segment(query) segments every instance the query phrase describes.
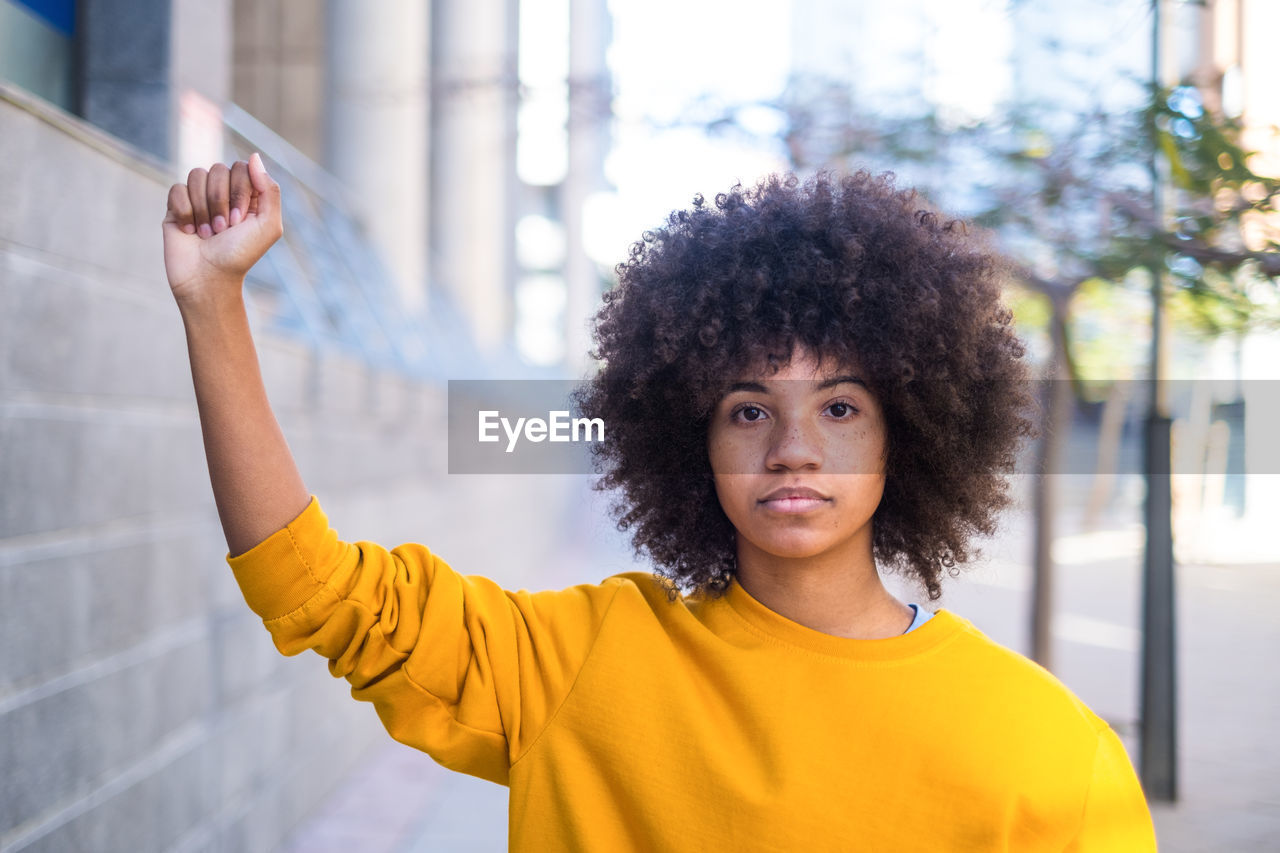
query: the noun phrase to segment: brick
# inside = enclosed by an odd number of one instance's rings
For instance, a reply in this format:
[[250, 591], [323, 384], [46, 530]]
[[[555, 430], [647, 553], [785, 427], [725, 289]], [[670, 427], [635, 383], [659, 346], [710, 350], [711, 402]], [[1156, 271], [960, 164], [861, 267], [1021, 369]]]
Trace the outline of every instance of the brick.
[[160, 222], [166, 210], [167, 196], [171, 183], [186, 179], [186, 174], [174, 175], [159, 183], [148, 175], [142, 175], [104, 157], [100, 161], [99, 171], [115, 170], [119, 172], [118, 189], [122, 197], [131, 199], [130, 204], [119, 204], [117, 199], [103, 199], [103, 206], [95, 212], [101, 222], [111, 222], [111, 227], [94, 231], [92, 260], [118, 276], [104, 279], [105, 283], [127, 290], [153, 301], [158, 310], [168, 311], [171, 322], [181, 331], [180, 320], [164, 271], [162, 252], [162, 232]]
[[217, 805], [209, 795], [208, 780], [212, 763], [207, 745], [198, 745], [161, 769], [65, 824], [27, 849], [51, 852], [73, 850], [159, 850], [168, 848], [205, 815], [213, 812]]
[[242, 593], [225, 561], [226, 548], [219, 532], [219, 538], [216, 544], [211, 544], [207, 550], [210, 555], [217, 555], [217, 565], [210, 569], [208, 595], [206, 603], [211, 612], [219, 613], [231, 610], [237, 611], [247, 607]]
[[151, 806], [153, 814], [150, 849], [168, 850], [193, 827], [198, 825], [208, 816], [214, 815], [221, 804], [213, 781], [216, 776], [217, 758], [209, 741], [205, 740], [161, 770], [138, 785], [138, 796], [145, 799]]
[[74, 558], [87, 601], [83, 646], [77, 649], [80, 657], [100, 658], [143, 641], [152, 629], [157, 615], [151, 606], [150, 587], [152, 568], [147, 558], [148, 548], [144, 545], [133, 545], [108, 551], [91, 553]]
[[157, 183], [153, 177], [92, 148], [36, 116], [8, 104], [0, 103], [0, 151], [14, 154], [0, 158], [0, 180], [6, 188], [7, 203], [0, 215], [0, 236], [19, 245], [33, 248], [44, 257], [65, 260], [68, 268], [91, 275], [97, 281], [121, 280], [128, 289], [169, 299], [160, 260], [160, 222], [169, 185]]
[[148, 542], [149, 577], [148, 598], [152, 612], [151, 625], [165, 625], [188, 621], [217, 611], [211, 591], [218, 576], [230, 572], [224, 560], [225, 547], [210, 498], [207, 522]]
[[27, 223], [32, 217], [32, 211], [39, 209], [29, 193], [31, 165], [40, 162], [37, 156], [38, 136], [42, 123], [28, 112], [6, 102], [0, 102], [0, 185], [5, 187], [6, 202], [0, 208], [0, 237], [20, 242]]
[[[122, 441], [146, 442], [148, 453], [143, 461], [145, 469], [145, 491], [140, 500], [145, 512], [156, 515], [174, 512], [197, 514], [213, 518], [213, 498], [204, 452], [203, 441], [198, 421], [193, 411], [187, 419], [166, 424], [151, 435], [124, 435]], [[123, 450], [124, 458], [138, 456], [136, 451]]]
[[294, 757], [318, 751], [327, 751], [343, 740], [355, 737], [362, 731], [367, 738], [381, 727], [371, 703], [354, 701], [351, 697], [349, 683], [342, 679], [335, 679], [328, 673], [326, 661], [312, 652], [286, 661], [291, 687], [288, 711], [291, 724], [288, 734], [289, 754]]
[[214, 623], [212, 640], [215, 645], [216, 669], [216, 688], [220, 703], [233, 703], [256, 690], [268, 685], [272, 676], [277, 673], [281, 657], [259, 618], [245, 607], [240, 612], [217, 619]]
[[148, 542], [86, 555], [84, 581], [87, 587], [88, 611], [85, 656], [99, 657], [142, 640], [155, 631], [200, 618], [205, 611], [203, 593], [206, 583], [200, 567], [174, 565], [163, 559], [165, 543]]
[[154, 703], [157, 733], [171, 731], [191, 721], [202, 718], [213, 709], [213, 675], [210, 651], [207, 641], [183, 646], [166, 654], [145, 669], [149, 683], [139, 695]]
[[73, 687], [20, 707], [0, 717], [0, 741], [8, 743], [0, 813], [0, 826], [14, 827], [57, 805], [80, 798], [140, 758], [171, 733], [209, 713], [210, 707], [208, 652], [205, 643], [195, 643], [165, 652], [155, 659], [111, 673], [86, 684]]
[[95, 723], [90, 696], [85, 690], [72, 690], [57, 694], [39, 702], [20, 707], [0, 717], [0, 743], [5, 745], [5, 772], [0, 775], [0, 827], [16, 827], [68, 799], [82, 795], [90, 789], [90, 780], [102, 770], [100, 742], [95, 743]]
[[0, 537], [104, 522], [117, 518], [169, 512], [199, 512], [207, 509], [210, 495], [199, 432], [195, 423], [170, 423], [145, 415], [134, 418], [125, 414], [67, 410], [66, 417], [28, 416], [6, 418], [9, 440], [0, 453], [12, 493], [26, 496], [22, 501], [6, 501], [0, 515]]
[[211, 739], [218, 757], [217, 782], [221, 801], [228, 802], [251, 794], [262, 786], [264, 779], [277, 772], [288, 761], [287, 744], [291, 722], [288, 713], [290, 699], [285, 686], [276, 684], [242, 698], [238, 703], [221, 705], [217, 730]]
[[[157, 461], [152, 451], [161, 451], [167, 444], [165, 430], [158, 428], [146, 428], [112, 417], [104, 416], [100, 419], [72, 422], [72, 439], [75, 443], [78, 463], [73, 491], [59, 495], [55, 491], [50, 497], [72, 510], [61, 524], [94, 524], [122, 517], [145, 515], [151, 503], [149, 470]], [[52, 421], [36, 421], [37, 426], [44, 426]], [[129, 460], [129, 464], [121, 464], [122, 460]]]
[[195, 402], [183, 328], [178, 312], [166, 293], [154, 300], [142, 302], [135, 298], [123, 299], [118, 292], [86, 301], [91, 310], [79, 358], [87, 362], [85, 393], [135, 398], [185, 404], [194, 416]]
[[105, 215], [111, 207], [129, 207], [116, 203], [123, 187], [119, 164], [112, 166], [110, 158], [51, 126], [40, 123], [35, 132], [35, 148], [20, 178], [36, 215], [29, 215], [15, 237], [18, 242], [72, 263], [72, 267], [89, 263], [100, 268], [112, 268], [103, 262], [105, 247], [122, 223], [113, 215]]
[[6, 417], [0, 423], [5, 439], [0, 445], [0, 469], [5, 472], [5, 499], [0, 506], [0, 538], [50, 529], [63, 526], [67, 508], [64, 501], [77, 490], [82, 453], [78, 440], [78, 425], [74, 423]]
[[321, 400], [320, 409], [326, 419], [336, 417], [344, 420], [361, 418], [368, 410], [370, 371], [366, 366], [347, 357], [334, 354], [326, 354], [321, 361], [322, 373], [320, 382]]
[[307, 345], [299, 341], [271, 334], [259, 328], [255, 328], [255, 337], [265, 386], [273, 408], [282, 421], [312, 411], [317, 403], [315, 389], [317, 368], [314, 354]]
[[65, 280], [67, 276], [55, 268], [9, 255], [4, 258], [8, 309], [24, 320], [2, 342], [8, 367], [10, 392], [29, 389], [56, 391], [84, 391], [85, 376], [91, 357], [86, 348], [80, 348], [86, 337], [91, 312], [85, 310], [86, 292]]
[[[29, 686], [136, 644], [157, 630], [199, 617], [207, 608], [208, 566], [176, 564], [167, 556], [187, 549], [183, 539], [109, 547], [0, 567], [0, 636], [5, 636], [4, 648], [20, 650], [5, 657], [0, 676], [0, 689]], [[46, 630], [32, 630], [31, 614], [38, 614]]]
[[105, 288], [85, 275], [74, 274], [34, 259], [9, 254], [0, 257], [6, 268], [5, 299], [8, 311], [22, 319], [3, 340], [4, 356], [9, 368], [9, 388], [14, 392], [29, 391], [187, 403], [194, 414], [194, 401], [181, 322], [172, 306], [155, 301], [142, 301], [125, 291]]
[[[85, 644], [88, 603], [85, 584], [80, 579], [82, 572], [73, 560], [62, 559], [0, 567], [0, 647], [6, 650], [0, 660], [0, 695], [16, 690], [35, 686], [67, 671]], [[33, 624], [36, 613], [39, 621]]]
[[239, 845], [239, 849], [249, 851], [263, 851], [274, 850], [287, 829], [295, 820], [287, 813], [286, 789], [294, 781], [288, 778], [270, 777], [259, 789], [248, 803], [244, 812], [230, 829]]

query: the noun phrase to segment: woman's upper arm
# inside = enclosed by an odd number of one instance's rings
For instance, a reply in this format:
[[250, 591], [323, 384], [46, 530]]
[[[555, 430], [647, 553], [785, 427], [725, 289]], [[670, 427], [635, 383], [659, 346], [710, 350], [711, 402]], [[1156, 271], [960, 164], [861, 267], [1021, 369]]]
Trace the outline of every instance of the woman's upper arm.
[[1090, 851], [1114, 851], [1118, 853], [1144, 853], [1157, 850], [1151, 814], [1136, 773], [1122, 743], [1109, 726], [1099, 733], [1099, 739], [1079, 834], [1068, 850], [1083, 853]]
[[445, 766], [504, 782], [506, 768], [538, 734], [570, 690], [620, 584], [616, 581], [547, 592], [508, 592], [486, 578], [460, 575], [423, 545], [409, 544], [389, 550], [370, 542], [343, 543], [314, 500], [298, 518], [247, 553], [229, 560], [250, 606], [261, 616], [281, 652], [293, 655], [310, 648], [329, 659], [332, 674], [349, 679], [356, 698], [373, 702], [393, 737], [428, 752]]

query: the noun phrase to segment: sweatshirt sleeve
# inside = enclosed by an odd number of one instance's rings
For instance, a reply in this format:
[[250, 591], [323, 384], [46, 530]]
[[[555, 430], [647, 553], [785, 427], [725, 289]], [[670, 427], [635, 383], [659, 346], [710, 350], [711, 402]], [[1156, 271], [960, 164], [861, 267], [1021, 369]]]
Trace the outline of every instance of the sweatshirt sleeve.
[[1146, 853], [1157, 849], [1152, 819], [1142, 788], [1122, 742], [1109, 726], [1100, 731], [1089, 791], [1086, 799], [1080, 832], [1072, 845], [1067, 848], [1070, 853], [1093, 853], [1097, 851], [1120, 853]]
[[261, 616], [279, 651], [290, 656], [310, 648], [329, 659], [330, 672], [351, 682], [353, 697], [373, 703], [385, 727], [394, 738], [428, 753], [444, 766], [506, 785], [510, 766], [540, 733], [572, 686], [622, 580], [539, 593], [505, 591], [485, 578], [460, 575], [423, 545], [407, 544], [389, 550], [370, 542], [342, 542], [314, 498], [297, 518], [246, 553], [227, 559], [250, 607]]

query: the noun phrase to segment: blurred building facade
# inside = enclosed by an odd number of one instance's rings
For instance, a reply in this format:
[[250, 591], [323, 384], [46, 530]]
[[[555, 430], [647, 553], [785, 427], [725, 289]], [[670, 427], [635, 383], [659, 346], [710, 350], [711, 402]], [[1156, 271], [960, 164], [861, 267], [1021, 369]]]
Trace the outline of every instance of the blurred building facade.
[[[232, 99], [338, 178], [351, 192], [351, 200], [383, 256], [388, 260], [410, 307], [428, 307], [433, 299], [450, 301], [464, 318], [482, 354], [514, 345], [525, 359], [578, 372], [586, 365], [585, 321], [601, 293], [601, 274], [583, 252], [581, 212], [586, 196], [604, 187], [603, 165], [609, 141], [611, 83], [604, 58], [611, 34], [605, 0], [550, 0], [532, 5], [524, 20], [533, 37], [522, 37], [520, 0], [495, 0], [479, 4], [402, 0], [381, 4], [236, 0]], [[517, 245], [520, 221], [531, 216], [552, 224], [552, 234], [532, 229], [545, 245], [534, 260], [523, 256]], [[516, 166], [522, 145], [544, 159], [564, 161], [559, 173], [522, 176]], [[524, 70], [526, 52], [551, 65], [556, 91], [537, 85], [547, 77], [544, 69]], [[542, 347], [520, 347], [522, 327], [533, 322]], [[551, 112], [552, 144], [530, 144], [529, 137], [546, 136], [546, 113]], [[520, 291], [530, 282], [551, 286], [529, 294]], [[547, 31], [544, 18], [561, 25]], [[546, 303], [563, 307], [548, 313]]]
[[[1203, 479], [1188, 478], [1182, 510], [1184, 535], [1180, 555], [1226, 563], [1270, 561], [1275, 553], [1272, 531], [1276, 509], [1280, 506], [1280, 477], [1276, 477], [1274, 426], [1280, 415], [1280, 397], [1274, 391], [1280, 354], [1280, 341], [1273, 332], [1266, 329], [1217, 341], [1205, 359], [1208, 376], [1228, 380], [1202, 409], [1192, 414], [1187, 432], [1194, 440], [1200, 432], [1208, 460]], [[1191, 83], [1198, 90], [1206, 108], [1241, 122], [1243, 147], [1255, 152], [1248, 165], [1258, 174], [1280, 177], [1280, 90], [1274, 83], [1280, 73], [1280, 58], [1269, 37], [1280, 25], [1280, 5], [1262, 0], [1209, 0], [1201, 4], [1185, 4], [1176, 10], [1164, 74], [1171, 80]], [[1280, 220], [1259, 218], [1247, 224], [1242, 237], [1247, 249], [1258, 250], [1280, 240]], [[1238, 411], [1230, 431], [1242, 431], [1244, 446], [1239, 463], [1228, 465], [1221, 460], [1227, 455], [1226, 422], [1215, 423], [1224, 406]], [[1275, 299], [1276, 284], [1257, 283], [1258, 300]]]
[[1207, 106], [1242, 121], [1245, 128], [1245, 147], [1258, 152], [1258, 159], [1251, 165], [1262, 174], [1280, 175], [1280, 89], [1272, 82], [1280, 77], [1280, 56], [1271, 44], [1270, 34], [1280, 25], [1280, 6], [1260, 0], [1211, 0], [1188, 11], [1196, 20], [1196, 38], [1187, 47], [1187, 56], [1178, 71], [1193, 81], [1204, 94]]
[[[604, 0], [573, 0], [566, 39], [575, 73], [594, 76], [595, 111], [581, 127], [565, 124], [568, 167], [556, 182], [529, 187], [517, 176], [519, 10], [514, 0], [382, 3], [212, 0], [0, 0], [0, 479], [0, 850], [270, 850], [382, 734], [371, 708], [352, 702], [319, 661], [282, 659], [232, 583], [205, 469], [181, 326], [164, 279], [159, 228], [168, 188], [192, 167], [261, 150], [286, 191], [286, 236], [249, 277], [249, 306], [269, 392], [307, 480], [341, 530], [388, 543], [433, 537], [437, 550], [469, 553], [467, 501], [443, 492], [445, 378], [528, 372], [513, 343], [519, 318], [516, 223], [531, 211], [564, 229], [566, 249], [551, 269], [566, 304], [599, 291], [599, 272], [576, 256], [582, 194], [599, 184], [608, 124], [608, 78], [600, 79], [609, 30]], [[534, 477], [482, 497], [495, 519], [556, 511], [564, 497]], [[582, 362], [583, 336], [564, 309], [552, 317], [562, 366]], [[490, 562], [515, 567], [551, 564], [552, 543], [531, 523], [520, 557]]]

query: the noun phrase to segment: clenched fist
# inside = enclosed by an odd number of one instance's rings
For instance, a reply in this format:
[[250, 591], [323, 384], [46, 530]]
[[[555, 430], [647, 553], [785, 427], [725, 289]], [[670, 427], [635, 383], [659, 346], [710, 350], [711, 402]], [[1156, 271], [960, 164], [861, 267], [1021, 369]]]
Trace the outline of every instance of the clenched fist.
[[169, 191], [167, 212], [163, 222], [164, 256], [166, 271], [172, 291], [180, 306], [190, 303], [233, 296], [238, 298], [247, 272], [282, 234], [279, 185], [268, 175], [259, 155], [254, 153], [247, 162], [238, 161], [229, 167], [219, 162], [207, 170], [197, 168], [190, 172], [186, 183], [174, 184]]

